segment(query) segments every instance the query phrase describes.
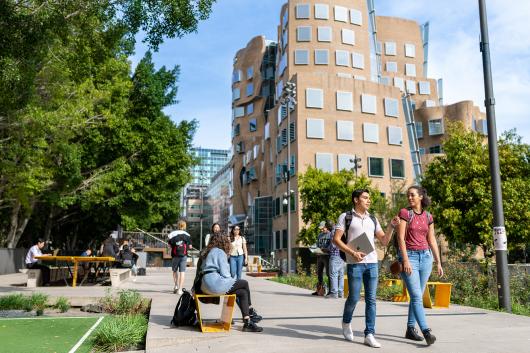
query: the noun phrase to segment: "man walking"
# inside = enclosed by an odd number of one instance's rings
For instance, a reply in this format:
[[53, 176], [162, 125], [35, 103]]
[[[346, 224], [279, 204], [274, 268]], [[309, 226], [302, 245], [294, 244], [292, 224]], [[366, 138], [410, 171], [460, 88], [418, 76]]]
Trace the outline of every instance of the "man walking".
[[191, 241], [191, 236], [186, 231], [186, 221], [180, 220], [177, 224], [177, 230], [172, 232], [168, 236], [169, 240], [169, 244], [171, 248], [172, 264], [173, 277], [175, 286], [173, 292], [180, 295], [184, 292], [182, 290], [184, 284], [185, 274], [187, 263], [187, 258], [188, 250], [192, 248]]
[[328, 291], [330, 287], [329, 276], [329, 245], [331, 240], [331, 236], [330, 231], [326, 228], [324, 220], [319, 225], [320, 232], [318, 236], [316, 246], [323, 252], [317, 255], [317, 276], [318, 280], [316, 293], [315, 291], [312, 295], [317, 295], [322, 296], [326, 294], [323, 277], [324, 267], [326, 270], [326, 274], [328, 278]]
[[[374, 348], [382, 347], [374, 338], [375, 330], [376, 308], [376, 293], [378, 281], [378, 260], [375, 248], [375, 236], [384, 246], [388, 244], [392, 235], [392, 229], [400, 219], [394, 218], [388, 228], [386, 234], [382, 231], [380, 224], [376, 218], [368, 212], [371, 204], [370, 195], [368, 189], [357, 189], [352, 194], [352, 202], [354, 207], [351, 211], [341, 214], [338, 220], [333, 240], [336, 246], [347, 255], [347, 269], [349, 294], [344, 307], [342, 322], [343, 333], [346, 340], [353, 341], [354, 337], [351, 325], [352, 318], [355, 307], [360, 298], [361, 282], [364, 286], [365, 298], [365, 317], [364, 344]], [[367, 254], [346, 245], [358, 237], [367, 237], [373, 250]]]
[[[342, 298], [344, 289], [344, 262], [341, 257], [339, 249], [335, 245], [331, 240], [329, 248], [329, 269], [330, 289], [328, 294], [325, 298]], [[330, 230], [331, 234], [331, 239], [333, 239], [334, 229], [334, 225], [329, 219], [325, 224], [326, 229]]]

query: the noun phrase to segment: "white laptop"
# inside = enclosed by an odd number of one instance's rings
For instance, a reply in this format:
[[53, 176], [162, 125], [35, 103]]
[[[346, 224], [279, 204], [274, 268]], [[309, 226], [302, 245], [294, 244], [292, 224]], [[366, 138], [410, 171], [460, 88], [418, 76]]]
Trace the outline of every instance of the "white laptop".
[[[371, 242], [366, 233], [363, 232], [362, 234], [348, 242], [347, 246], [357, 252], [362, 252], [367, 255], [375, 250], [375, 249]], [[354, 257], [347, 253], [346, 256], [347, 263], [356, 263], [358, 262]]]

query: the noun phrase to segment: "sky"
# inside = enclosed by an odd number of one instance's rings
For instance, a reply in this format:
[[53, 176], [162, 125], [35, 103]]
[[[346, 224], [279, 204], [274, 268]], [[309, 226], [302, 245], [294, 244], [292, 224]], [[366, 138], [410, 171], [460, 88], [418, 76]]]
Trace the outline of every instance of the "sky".
[[[231, 138], [231, 83], [233, 59], [237, 51], [245, 46], [254, 36], [263, 35], [268, 39], [276, 41], [280, 9], [285, 0], [217, 0], [209, 19], [200, 23], [197, 33], [191, 33], [180, 39], [167, 39], [153, 56], [155, 65], [168, 67], [180, 66], [178, 103], [164, 109], [174, 122], [196, 119], [200, 125], [194, 137], [194, 145], [209, 148], [229, 149]], [[479, 51], [480, 29], [477, 0], [375, 0], [376, 15], [401, 17], [414, 20], [421, 24], [430, 21], [428, 78], [443, 78], [444, 105], [464, 100], [471, 100], [484, 111], [484, 90], [481, 52]], [[530, 143], [530, 37], [528, 32], [530, 15], [530, 1], [516, 0], [486, 0], [487, 7], [497, 131], [499, 135], [504, 131], [515, 128], [525, 143]], [[144, 54], [147, 47], [140, 42], [131, 60], [134, 67]]]

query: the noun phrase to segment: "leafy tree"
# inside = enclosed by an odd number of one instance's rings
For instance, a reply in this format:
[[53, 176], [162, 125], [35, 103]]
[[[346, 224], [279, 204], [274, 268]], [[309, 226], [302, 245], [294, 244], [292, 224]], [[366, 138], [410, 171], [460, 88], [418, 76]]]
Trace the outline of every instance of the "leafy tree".
[[[433, 200], [432, 210], [438, 227], [448, 240], [457, 244], [470, 244], [482, 247], [485, 253], [491, 255], [493, 243], [492, 236], [493, 220], [488, 148], [483, 135], [472, 131], [467, 131], [459, 122], [448, 127], [448, 137], [443, 144], [444, 155], [436, 158], [429, 164], [422, 180], [422, 185], [426, 187]], [[510, 250], [522, 246], [530, 241], [530, 180], [530, 146], [521, 142], [521, 138], [513, 130], [503, 134], [499, 141], [499, 154], [505, 221], [508, 237], [508, 243]]]

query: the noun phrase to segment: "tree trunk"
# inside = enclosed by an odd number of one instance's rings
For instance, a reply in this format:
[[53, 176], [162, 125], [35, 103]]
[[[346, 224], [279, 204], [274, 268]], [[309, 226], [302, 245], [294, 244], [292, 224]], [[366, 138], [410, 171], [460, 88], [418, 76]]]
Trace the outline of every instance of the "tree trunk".
[[45, 228], [44, 237], [46, 241], [49, 241], [51, 236], [51, 230], [53, 225], [54, 211], [54, 206], [51, 206], [50, 209]]
[[32, 213], [36, 202], [35, 200], [31, 201], [29, 209], [24, 209], [19, 201], [17, 200], [12, 210], [10, 218], [10, 227], [6, 242], [8, 248], [15, 248], [18, 244]]

